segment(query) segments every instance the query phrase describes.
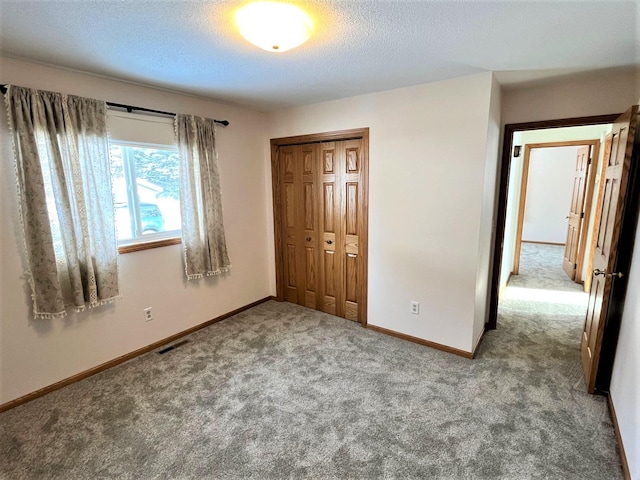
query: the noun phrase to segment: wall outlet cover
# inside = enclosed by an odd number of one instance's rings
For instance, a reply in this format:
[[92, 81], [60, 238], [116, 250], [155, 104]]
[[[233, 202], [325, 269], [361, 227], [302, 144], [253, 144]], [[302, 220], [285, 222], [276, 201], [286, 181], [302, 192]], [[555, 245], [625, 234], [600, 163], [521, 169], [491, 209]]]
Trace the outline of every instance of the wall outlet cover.
[[411, 314], [419, 315], [419, 307], [420, 306], [419, 302], [415, 301], [412, 301], [410, 305], [410, 310]]

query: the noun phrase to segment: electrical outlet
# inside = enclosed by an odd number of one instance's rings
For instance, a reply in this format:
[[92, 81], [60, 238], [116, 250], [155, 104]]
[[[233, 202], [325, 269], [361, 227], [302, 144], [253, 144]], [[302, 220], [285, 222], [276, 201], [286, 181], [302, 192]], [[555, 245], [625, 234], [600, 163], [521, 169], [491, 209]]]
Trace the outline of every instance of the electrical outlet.
[[419, 313], [419, 306], [420, 306], [419, 302], [415, 301], [411, 301], [410, 306], [410, 313], [413, 314], [418, 315]]
[[148, 307], [143, 310], [144, 314], [145, 321], [147, 322], [153, 320], [152, 308], [150, 307]]

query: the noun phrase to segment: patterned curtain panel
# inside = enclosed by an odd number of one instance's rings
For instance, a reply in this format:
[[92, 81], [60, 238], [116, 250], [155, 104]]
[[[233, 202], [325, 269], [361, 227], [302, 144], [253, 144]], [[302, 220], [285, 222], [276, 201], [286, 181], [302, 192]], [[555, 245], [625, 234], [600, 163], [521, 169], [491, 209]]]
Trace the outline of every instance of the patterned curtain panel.
[[213, 120], [194, 116], [177, 114], [175, 120], [176, 138], [181, 164], [181, 198], [182, 236], [186, 276], [189, 280], [222, 273], [229, 270], [230, 266], [224, 231], [221, 195], [215, 139], [215, 125]]
[[106, 104], [102, 101], [19, 87], [10, 86], [5, 97], [16, 164], [16, 174], [29, 280], [32, 288], [34, 318], [64, 317], [69, 306], [79, 311], [112, 301], [119, 296], [117, 258], [117, 245], [114, 222], [108, 140], [106, 128]]

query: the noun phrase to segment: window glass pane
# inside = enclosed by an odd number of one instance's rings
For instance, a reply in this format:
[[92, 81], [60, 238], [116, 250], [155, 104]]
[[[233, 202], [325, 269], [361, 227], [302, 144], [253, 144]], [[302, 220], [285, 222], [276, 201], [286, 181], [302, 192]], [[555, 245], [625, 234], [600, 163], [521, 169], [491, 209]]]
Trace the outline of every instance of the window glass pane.
[[143, 235], [181, 229], [179, 194], [179, 164], [177, 152], [169, 150], [162, 150], [146, 148], [131, 147], [133, 158], [135, 163], [136, 181]]
[[118, 240], [128, 240], [133, 238], [132, 221], [132, 217], [130, 213], [127, 191], [127, 182], [125, 172], [123, 157], [123, 148], [118, 145], [111, 145], [110, 150], [112, 170], [112, 184], [115, 212], [115, 218]]
[[146, 240], [154, 235], [160, 238], [167, 238], [167, 236], [179, 236], [181, 227], [179, 193], [179, 159], [176, 151], [171, 149], [112, 144], [111, 151], [114, 202], [116, 209], [116, 221], [118, 232], [118, 240], [128, 243], [142, 237]]

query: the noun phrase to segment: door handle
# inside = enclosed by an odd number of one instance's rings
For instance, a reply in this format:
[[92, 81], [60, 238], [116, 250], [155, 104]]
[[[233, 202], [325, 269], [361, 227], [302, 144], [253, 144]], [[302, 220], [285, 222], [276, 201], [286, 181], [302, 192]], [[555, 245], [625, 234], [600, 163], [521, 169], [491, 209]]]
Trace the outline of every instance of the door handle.
[[332, 240], [326, 240], [325, 242], [330, 245], [334, 243], [333, 242]]
[[607, 273], [606, 270], [594, 269], [592, 273], [596, 276], [603, 275], [606, 277], [616, 277], [621, 278], [625, 275], [621, 272]]
[[308, 236], [307, 238], [306, 236], [306, 241], [308, 242], [312, 240], [312, 238]]

